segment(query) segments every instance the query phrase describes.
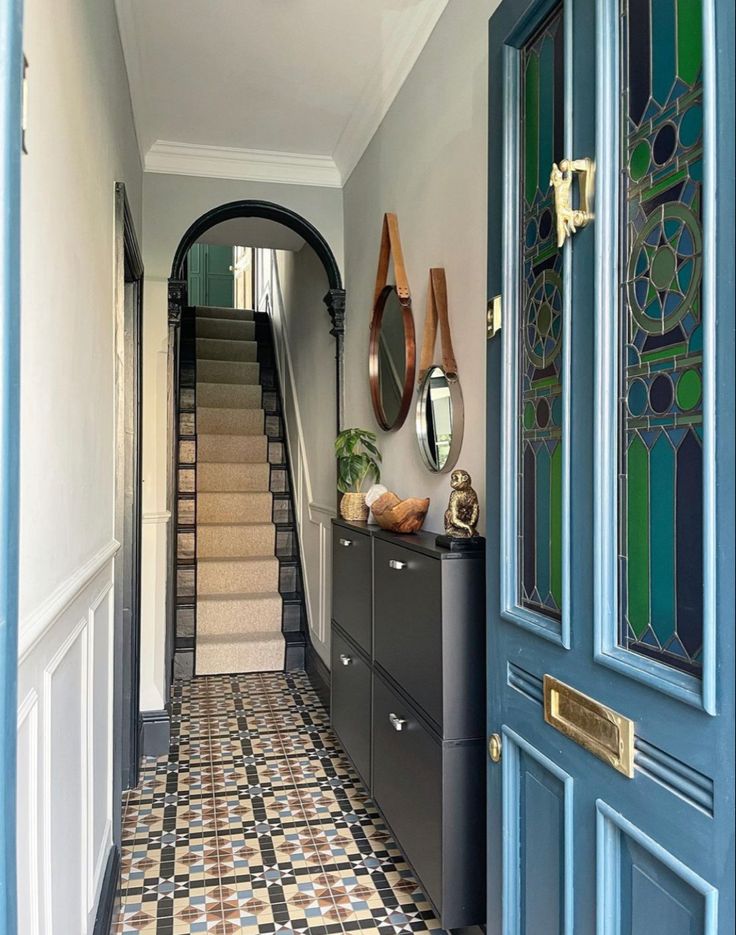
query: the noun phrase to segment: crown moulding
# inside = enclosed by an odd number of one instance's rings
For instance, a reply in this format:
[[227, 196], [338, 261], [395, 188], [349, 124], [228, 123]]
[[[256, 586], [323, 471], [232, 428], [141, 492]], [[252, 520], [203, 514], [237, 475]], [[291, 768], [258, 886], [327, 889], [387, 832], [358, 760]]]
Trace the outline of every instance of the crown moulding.
[[266, 151], [157, 140], [151, 147], [145, 157], [144, 166], [146, 172], [290, 184], [340, 188], [342, 184], [342, 177], [332, 157], [320, 155]]

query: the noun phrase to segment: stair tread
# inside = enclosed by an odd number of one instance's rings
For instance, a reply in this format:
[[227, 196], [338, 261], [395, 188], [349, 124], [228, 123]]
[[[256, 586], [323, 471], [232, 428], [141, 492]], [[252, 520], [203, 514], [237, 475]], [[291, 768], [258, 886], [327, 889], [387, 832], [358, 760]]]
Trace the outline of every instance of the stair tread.
[[219, 634], [198, 634], [197, 639], [197, 643], [209, 643], [213, 644], [234, 643], [275, 642], [284, 642], [284, 635], [279, 631], [263, 630], [261, 631], [236, 631]]

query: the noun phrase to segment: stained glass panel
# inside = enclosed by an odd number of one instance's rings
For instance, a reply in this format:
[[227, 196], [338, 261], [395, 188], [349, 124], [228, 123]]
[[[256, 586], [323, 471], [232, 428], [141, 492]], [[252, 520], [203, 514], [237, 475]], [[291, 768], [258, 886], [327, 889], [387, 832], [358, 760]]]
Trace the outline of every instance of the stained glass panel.
[[561, 3], [521, 50], [521, 273], [518, 345], [520, 382], [519, 389], [519, 487], [518, 492], [519, 604], [553, 619], [560, 619], [562, 603], [562, 354], [563, 332], [562, 307], [562, 255], [556, 243], [552, 191], [549, 180], [552, 164], [564, 159], [564, 39]]
[[619, 549], [619, 645], [693, 674], [701, 671], [703, 582], [702, 473], [702, 161], [703, 155], [702, 0], [622, 0], [622, 226], [620, 316]]

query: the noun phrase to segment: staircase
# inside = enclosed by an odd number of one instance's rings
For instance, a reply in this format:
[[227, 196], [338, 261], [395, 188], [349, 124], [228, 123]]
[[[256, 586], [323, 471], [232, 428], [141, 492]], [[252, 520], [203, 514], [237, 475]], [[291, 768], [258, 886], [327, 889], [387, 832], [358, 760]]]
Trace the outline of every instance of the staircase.
[[303, 665], [303, 604], [296, 535], [293, 524], [281, 411], [268, 316], [244, 310], [202, 307], [194, 309], [196, 473], [195, 578], [195, 674], [272, 671]]

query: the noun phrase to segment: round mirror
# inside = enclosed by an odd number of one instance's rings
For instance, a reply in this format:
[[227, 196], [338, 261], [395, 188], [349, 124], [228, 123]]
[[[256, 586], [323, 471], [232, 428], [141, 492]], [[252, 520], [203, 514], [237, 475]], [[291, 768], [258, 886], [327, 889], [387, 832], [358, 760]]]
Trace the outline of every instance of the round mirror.
[[394, 286], [385, 286], [381, 292], [374, 308], [370, 337], [369, 366], [372, 403], [377, 420], [382, 429], [389, 431], [398, 429], [405, 421], [410, 406], [415, 374], [415, 331], [410, 299], [401, 300]]
[[420, 386], [416, 412], [416, 430], [419, 447], [424, 463], [431, 472], [441, 473], [449, 471], [456, 465], [462, 444], [464, 421], [464, 410], [461, 388], [457, 378], [449, 379], [442, 367], [433, 364], [427, 371]]

